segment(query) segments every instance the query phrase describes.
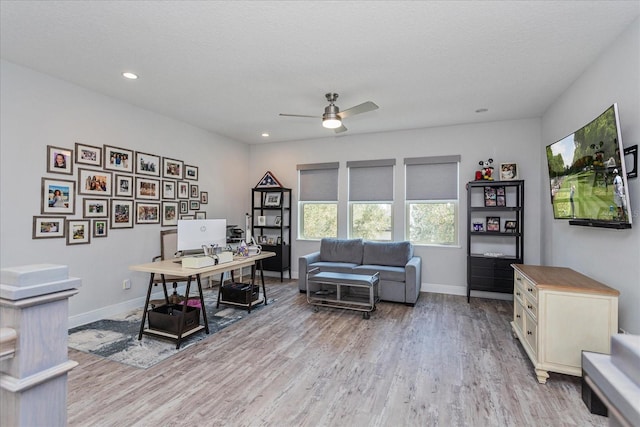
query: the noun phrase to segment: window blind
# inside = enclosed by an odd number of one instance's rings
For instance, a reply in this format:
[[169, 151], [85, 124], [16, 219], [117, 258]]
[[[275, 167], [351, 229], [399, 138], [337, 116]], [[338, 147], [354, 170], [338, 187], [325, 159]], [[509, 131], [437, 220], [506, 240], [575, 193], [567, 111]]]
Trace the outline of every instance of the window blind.
[[331, 163], [301, 164], [296, 166], [299, 173], [299, 201], [338, 201], [338, 178], [339, 162], [333, 162]]
[[458, 155], [442, 156], [411, 158], [405, 158], [404, 162], [406, 170], [406, 200], [458, 200], [458, 167], [461, 157]]
[[393, 171], [395, 164], [395, 159], [385, 159], [383, 160], [357, 161], [346, 162], [349, 169], [349, 201], [393, 201]]

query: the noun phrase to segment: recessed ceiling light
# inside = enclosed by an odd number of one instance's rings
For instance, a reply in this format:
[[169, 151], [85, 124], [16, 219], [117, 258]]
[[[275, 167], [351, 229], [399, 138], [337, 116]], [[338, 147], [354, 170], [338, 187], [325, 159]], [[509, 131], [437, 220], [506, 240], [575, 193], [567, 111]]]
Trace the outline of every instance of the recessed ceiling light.
[[270, 135], [269, 133], [265, 132], [260, 135], [263, 137], [269, 137]]
[[127, 72], [123, 72], [122, 75], [124, 77], [128, 79], [132, 79], [133, 80], [138, 79], [138, 75], [134, 74], [136, 73]]
[[475, 110], [476, 113], [484, 113], [488, 111], [488, 109], [486, 108], [480, 108]]

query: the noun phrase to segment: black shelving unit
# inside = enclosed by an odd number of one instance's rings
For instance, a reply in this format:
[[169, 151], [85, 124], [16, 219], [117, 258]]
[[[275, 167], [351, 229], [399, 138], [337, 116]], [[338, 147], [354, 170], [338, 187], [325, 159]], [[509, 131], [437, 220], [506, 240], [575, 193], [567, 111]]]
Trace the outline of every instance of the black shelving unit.
[[[502, 293], [513, 293], [513, 271], [511, 263], [524, 264], [524, 180], [514, 180], [512, 181], [472, 181], [467, 184], [467, 298], [469, 303], [471, 290]], [[488, 226], [489, 218], [498, 218], [498, 230], [491, 230]], [[508, 220], [514, 228], [506, 229]], [[482, 223], [482, 231], [478, 228]]]
[[[274, 252], [276, 256], [263, 259], [263, 270], [280, 272], [282, 282], [284, 278], [284, 272], [288, 271], [289, 279], [291, 279], [291, 189], [279, 187], [271, 187], [267, 188], [252, 188], [252, 233], [257, 243], [261, 245], [264, 251]], [[259, 217], [265, 217], [264, 224], [259, 223]], [[276, 217], [280, 217], [280, 224], [276, 224]], [[260, 240], [261, 235], [267, 240]], [[274, 202], [278, 199], [278, 204]]]

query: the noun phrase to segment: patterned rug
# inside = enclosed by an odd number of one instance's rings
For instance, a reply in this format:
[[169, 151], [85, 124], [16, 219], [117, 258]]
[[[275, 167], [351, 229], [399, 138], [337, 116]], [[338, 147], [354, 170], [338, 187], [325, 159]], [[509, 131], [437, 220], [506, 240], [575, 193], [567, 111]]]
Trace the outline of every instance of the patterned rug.
[[[69, 329], [68, 346], [74, 349], [104, 357], [110, 360], [145, 369], [156, 364], [189, 347], [197, 342], [210, 337], [218, 331], [273, 304], [276, 300], [268, 298], [268, 305], [260, 304], [253, 307], [250, 314], [245, 308], [222, 305], [216, 310], [217, 288], [203, 290], [204, 297], [210, 331], [208, 335], [203, 330], [183, 339], [179, 350], [174, 342], [145, 335], [138, 341], [138, 336], [142, 314], [142, 308], [74, 328]], [[163, 304], [160, 300], [155, 304]], [[202, 323], [202, 315], [199, 322]]]

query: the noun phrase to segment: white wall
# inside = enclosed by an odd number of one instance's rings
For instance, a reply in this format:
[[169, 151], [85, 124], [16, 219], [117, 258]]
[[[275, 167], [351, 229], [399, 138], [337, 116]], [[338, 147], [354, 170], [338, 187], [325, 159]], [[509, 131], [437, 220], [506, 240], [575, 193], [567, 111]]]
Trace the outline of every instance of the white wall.
[[571, 133], [596, 117], [614, 102], [618, 104], [623, 145], [627, 147], [640, 143], [640, 20], [636, 20], [584, 73], [545, 113], [542, 120], [541, 169], [541, 180], [544, 190], [541, 206], [543, 253], [542, 260], [545, 265], [562, 266], [571, 268], [619, 290], [621, 294], [619, 302], [619, 326], [635, 334], [640, 334], [640, 183], [638, 179], [629, 180], [629, 189], [633, 226], [632, 230], [616, 230], [571, 226], [566, 221], [554, 220], [547, 192], [548, 176], [546, 168], [545, 147]]
[[[64, 239], [46, 239], [32, 240], [32, 218], [40, 214], [41, 178], [46, 176], [61, 179], [77, 179], [76, 167], [73, 175], [46, 174], [46, 146], [51, 145], [73, 149], [76, 142], [97, 146], [105, 144], [177, 159], [199, 167], [199, 191], [209, 191], [209, 204], [201, 206], [209, 218], [225, 218], [231, 223], [243, 225], [249, 198], [250, 180], [241, 172], [248, 163], [248, 146], [172, 119], [150, 112], [2, 60], [0, 65], [1, 87], [1, 151], [0, 241], [1, 264], [2, 268], [39, 263], [68, 264], [71, 275], [82, 279], [82, 290], [70, 300], [71, 325], [83, 323], [129, 307], [141, 307], [149, 275], [128, 271], [129, 265], [147, 262], [160, 253], [160, 225], [135, 225], [133, 229], [109, 230], [106, 238], [93, 239], [89, 245], [66, 246]], [[133, 285], [131, 290], [122, 290], [122, 280], [131, 277]], [[82, 197], [76, 197], [76, 218], [81, 218]]]
[[[252, 146], [250, 152], [250, 169], [252, 173], [252, 182], [257, 182], [267, 169], [273, 172], [283, 185], [293, 189], [293, 199], [297, 200], [297, 164], [339, 161], [339, 237], [347, 237], [347, 182], [346, 161], [391, 158], [396, 158], [395, 188], [394, 235], [395, 240], [404, 240], [404, 173], [403, 158], [414, 157], [461, 154], [459, 191], [460, 195], [460, 246], [454, 248], [417, 246], [414, 252], [423, 259], [422, 290], [462, 295], [466, 293], [466, 182], [474, 179], [479, 161], [492, 157], [497, 169], [500, 162], [515, 162], [519, 164], [520, 178], [525, 180], [526, 219], [525, 224], [525, 262], [535, 264], [540, 263], [540, 223], [538, 206], [541, 198], [539, 172], [541, 127], [538, 119], [523, 120], [463, 125], [375, 134], [333, 137], [317, 140], [268, 144]], [[294, 228], [294, 244], [292, 250], [292, 267], [296, 277], [298, 256], [318, 250], [320, 242], [296, 241], [297, 235]], [[297, 222], [297, 206], [293, 206], [292, 221]]]

